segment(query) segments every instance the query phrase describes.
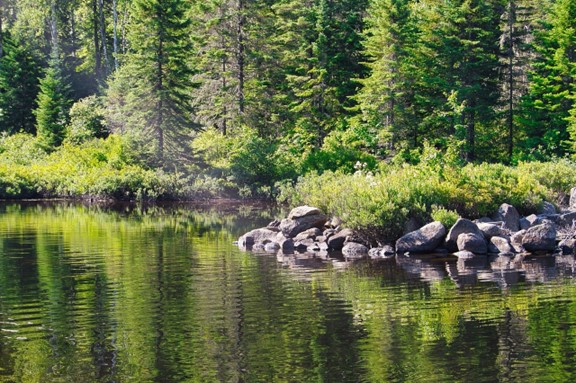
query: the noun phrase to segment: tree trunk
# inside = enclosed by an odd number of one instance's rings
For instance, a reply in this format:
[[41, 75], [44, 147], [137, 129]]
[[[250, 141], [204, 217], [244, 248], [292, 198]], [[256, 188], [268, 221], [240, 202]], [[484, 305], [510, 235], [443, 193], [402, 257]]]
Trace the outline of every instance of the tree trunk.
[[104, 77], [107, 74], [109, 66], [108, 62], [108, 58], [106, 42], [105, 24], [104, 11], [104, 0], [99, 0], [99, 23], [100, 37], [102, 50], [102, 54], [104, 63], [103, 73]]
[[0, 1], [0, 59], [3, 55], [3, 26], [2, 22], [3, 18], [3, 3], [4, 2]]
[[244, 29], [245, 20], [244, 9], [244, 0], [238, 0], [237, 7], [238, 16], [237, 33], [237, 54], [238, 76], [238, 109], [240, 114], [244, 114], [244, 108], [245, 98], [244, 93], [245, 71], [245, 52]]
[[514, 73], [513, 67], [514, 45], [513, 37], [514, 17], [514, 4], [513, 0], [509, 0], [508, 9], [509, 46], [508, 77], [509, 94], [508, 95], [508, 105], [509, 109], [508, 118], [508, 161], [512, 162], [514, 139], [513, 141], [514, 129], [514, 120], [513, 122], [514, 112], [513, 98], [514, 92]]
[[157, 146], [157, 155], [159, 166], [163, 167], [164, 157], [164, 129], [163, 131], [164, 117], [163, 113], [164, 104], [163, 100], [164, 96], [163, 66], [164, 54], [164, 42], [162, 38], [162, 34], [160, 32], [157, 56], [157, 80], [156, 91], [158, 99], [157, 106], [157, 120], [156, 124]]
[[118, 64], [118, 42], [117, 29], [118, 19], [117, 4], [117, 0], [113, 0], [113, 44], [114, 66], [114, 70], [118, 70], [119, 65]]
[[101, 66], [102, 68], [100, 48], [98, 21], [99, 20], [98, 13], [98, 0], [92, 0], [92, 6], [93, 16], [92, 14], [93, 22], [93, 37], [95, 65], [95, 73], [98, 80], [101, 76]]
[[467, 136], [466, 141], [467, 141], [465, 157], [466, 161], [469, 162], [473, 161], [475, 158], [475, 119], [474, 102], [471, 102], [471, 109], [467, 113], [467, 120], [466, 124]]

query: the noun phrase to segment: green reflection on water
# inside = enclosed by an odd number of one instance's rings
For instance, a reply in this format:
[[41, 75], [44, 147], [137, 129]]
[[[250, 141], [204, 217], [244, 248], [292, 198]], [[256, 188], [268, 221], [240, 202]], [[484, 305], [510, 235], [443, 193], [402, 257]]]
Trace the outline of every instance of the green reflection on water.
[[[274, 256], [240, 252], [231, 243], [243, 232], [264, 224], [278, 214], [267, 209], [223, 206], [199, 207], [102, 207], [71, 204], [0, 204], [0, 382], [529, 382], [574, 382], [576, 347], [576, 287], [569, 273], [558, 273], [554, 259], [524, 260], [518, 264], [523, 271], [505, 286], [471, 278], [475, 273], [496, 274], [495, 266], [482, 265], [469, 268], [454, 261], [393, 260], [355, 263], [309, 261], [316, 269], [283, 265]], [[548, 279], [545, 283], [525, 281], [528, 271], [531, 277]], [[413, 268], [425, 266], [417, 276]]]

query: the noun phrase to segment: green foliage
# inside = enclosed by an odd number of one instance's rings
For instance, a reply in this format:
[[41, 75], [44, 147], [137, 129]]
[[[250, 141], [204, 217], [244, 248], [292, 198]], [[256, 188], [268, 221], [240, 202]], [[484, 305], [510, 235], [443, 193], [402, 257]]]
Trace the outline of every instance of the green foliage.
[[66, 79], [62, 73], [61, 62], [56, 51], [50, 61], [50, 65], [46, 71], [45, 75], [40, 81], [40, 92], [37, 98], [37, 107], [34, 112], [36, 118], [37, 134], [41, 143], [46, 149], [50, 150], [60, 145], [63, 141], [65, 137], [65, 128], [67, 124], [70, 104], [69, 91], [69, 86]]
[[40, 67], [39, 60], [29, 48], [23, 46], [21, 42], [14, 40], [4, 33], [3, 40], [3, 55], [0, 59], [0, 131], [11, 133], [24, 132], [35, 133], [35, 121], [33, 111], [35, 107], [35, 101], [39, 88], [38, 80]]
[[503, 202], [510, 203], [525, 213], [534, 212], [544, 200], [558, 202], [576, 182], [576, 164], [567, 161], [544, 163], [519, 164], [516, 168], [497, 164], [468, 164], [463, 167], [450, 159], [450, 154], [443, 153], [428, 147], [421, 156], [418, 165], [385, 165], [375, 174], [360, 171], [352, 175], [339, 172], [327, 172], [321, 175], [311, 174], [301, 177], [295, 185], [285, 184], [281, 189], [280, 200], [293, 204], [307, 204], [316, 206], [331, 214], [341, 217], [349, 227], [360, 230], [373, 240], [393, 240], [401, 235], [409, 218], [427, 220], [433, 213], [436, 220], [449, 221], [458, 215], [469, 218], [476, 218], [492, 215]]
[[100, 99], [95, 96], [89, 96], [74, 103], [70, 110], [70, 122], [67, 128], [67, 138], [70, 142], [78, 144], [86, 141], [92, 138], [105, 138], [109, 133], [106, 127], [104, 108]]
[[446, 228], [452, 227], [460, 217], [457, 212], [452, 210], [448, 210], [442, 207], [433, 204], [431, 213], [431, 217], [434, 221], [438, 221], [442, 223]]

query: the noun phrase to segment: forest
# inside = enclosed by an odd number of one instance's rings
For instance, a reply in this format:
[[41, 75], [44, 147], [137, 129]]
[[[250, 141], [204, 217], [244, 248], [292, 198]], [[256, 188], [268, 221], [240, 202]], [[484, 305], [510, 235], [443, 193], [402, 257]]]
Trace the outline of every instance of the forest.
[[[576, 148], [576, 0], [68, 0], [1, 0], [0, 11], [0, 198], [99, 196], [130, 199], [185, 198], [233, 194], [245, 197], [295, 194], [294, 183], [300, 177], [390, 174], [389, 168], [430, 165], [429, 171], [439, 172], [438, 161], [453, 167], [504, 166], [506, 170], [486, 170], [487, 175], [510, 173], [518, 181], [518, 165], [534, 161], [563, 163], [567, 184], [576, 178], [571, 158]], [[529, 189], [529, 198], [548, 196]], [[445, 206], [459, 208], [463, 201]]]

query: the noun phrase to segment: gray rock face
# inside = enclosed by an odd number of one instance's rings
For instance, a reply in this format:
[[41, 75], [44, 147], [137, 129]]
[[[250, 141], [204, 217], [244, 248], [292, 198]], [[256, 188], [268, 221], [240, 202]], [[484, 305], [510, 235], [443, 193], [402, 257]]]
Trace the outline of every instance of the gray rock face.
[[532, 214], [528, 216], [520, 219], [519, 223], [521, 231], [522, 230], [526, 230], [531, 227], [542, 223], [541, 218], [534, 214]]
[[311, 228], [316, 227], [321, 228], [326, 221], [326, 217], [322, 214], [314, 214], [312, 215], [307, 215], [300, 217], [283, 219], [280, 224], [279, 227], [282, 232], [286, 237], [290, 238], [294, 237], [300, 233]]
[[287, 218], [293, 220], [309, 216], [314, 216], [323, 215], [321, 211], [316, 208], [305, 205], [303, 206], [297, 207], [293, 209], [292, 209]]
[[570, 192], [570, 196], [569, 205], [570, 209], [576, 210], [576, 187], [573, 187]]
[[394, 250], [391, 246], [386, 245], [382, 247], [371, 248], [368, 253], [369, 257], [372, 258], [386, 258], [391, 257], [395, 255], [395, 251]]
[[458, 236], [457, 242], [457, 246], [459, 251], [468, 251], [472, 252], [476, 254], [483, 254], [487, 253], [487, 246], [486, 241], [483, 234], [473, 233], [463, 233]]
[[293, 240], [298, 241], [306, 239], [314, 239], [318, 236], [322, 236], [322, 232], [319, 228], [313, 227], [302, 232], [295, 236]]
[[352, 230], [348, 229], [344, 229], [334, 234], [328, 238], [327, 243], [329, 248], [335, 250], [342, 250], [343, 247], [347, 237], [351, 236], [354, 234]]
[[264, 249], [267, 252], [273, 253], [277, 252], [280, 248], [280, 246], [278, 243], [274, 242], [269, 242], [265, 244]]
[[519, 224], [520, 216], [517, 210], [511, 205], [505, 203], [500, 206], [497, 213], [498, 219], [504, 222], [503, 227], [512, 231], [515, 232], [520, 230]]
[[510, 242], [513, 247], [515, 251], [521, 253], [525, 251], [525, 250], [522, 243], [523, 243], [523, 238], [526, 232], [526, 230], [522, 230], [513, 234], [510, 238]]
[[505, 237], [494, 236], [490, 240], [488, 247], [489, 253], [500, 253], [505, 254], [514, 253], [515, 251], [511, 244], [509, 239]]
[[368, 248], [364, 245], [359, 243], [353, 242], [347, 242], [342, 249], [342, 252], [344, 256], [354, 258], [367, 256], [369, 251]]
[[576, 212], [569, 212], [571, 213], [566, 213], [561, 215], [557, 221], [558, 225], [562, 226], [563, 227], [572, 227], [573, 223], [576, 222]]
[[477, 225], [480, 230], [483, 234], [485, 238], [489, 240], [491, 238], [495, 236], [501, 236], [504, 234], [503, 231], [501, 227], [493, 223], [478, 223]]
[[572, 254], [573, 254], [576, 247], [576, 239], [572, 238], [568, 238], [570, 239], [565, 239], [560, 242], [558, 246], [563, 255]]
[[397, 240], [396, 245], [396, 251], [399, 253], [411, 252], [412, 253], [423, 253], [432, 251], [440, 245], [446, 234], [446, 230], [442, 223], [436, 221], [426, 225], [417, 230], [409, 233]]
[[544, 201], [542, 205], [539, 210], [539, 214], [548, 215], [550, 215], [557, 214], [557, 210], [554, 204], [550, 203], [551, 202]]
[[254, 239], [254, 243], [262, 243], [266, 241], [274, 241], [278, 233], [277, 231], [271, 230], [267, 228], [258, 228], [260, 229], [255, 229], [245, 234], [244, 237], [251, 237]]
[[463, 218], [459, 218], [449, 231], [446, 240], [445, 245], [448, 250], [453, 252], [459, 249], [457, 243], [459, 235], [466, 233], [471, 234], [475, 234], [481, 236], [485, 235], [483, 233], [475, 223], [467, 219]]
[[534, 226], [526, 230], [522, 240], [522, 245], [528, 252], [545, 251], [554, 251], [556, 247], [556, 228], [551, 224], [545, 223], [543, 224]]

